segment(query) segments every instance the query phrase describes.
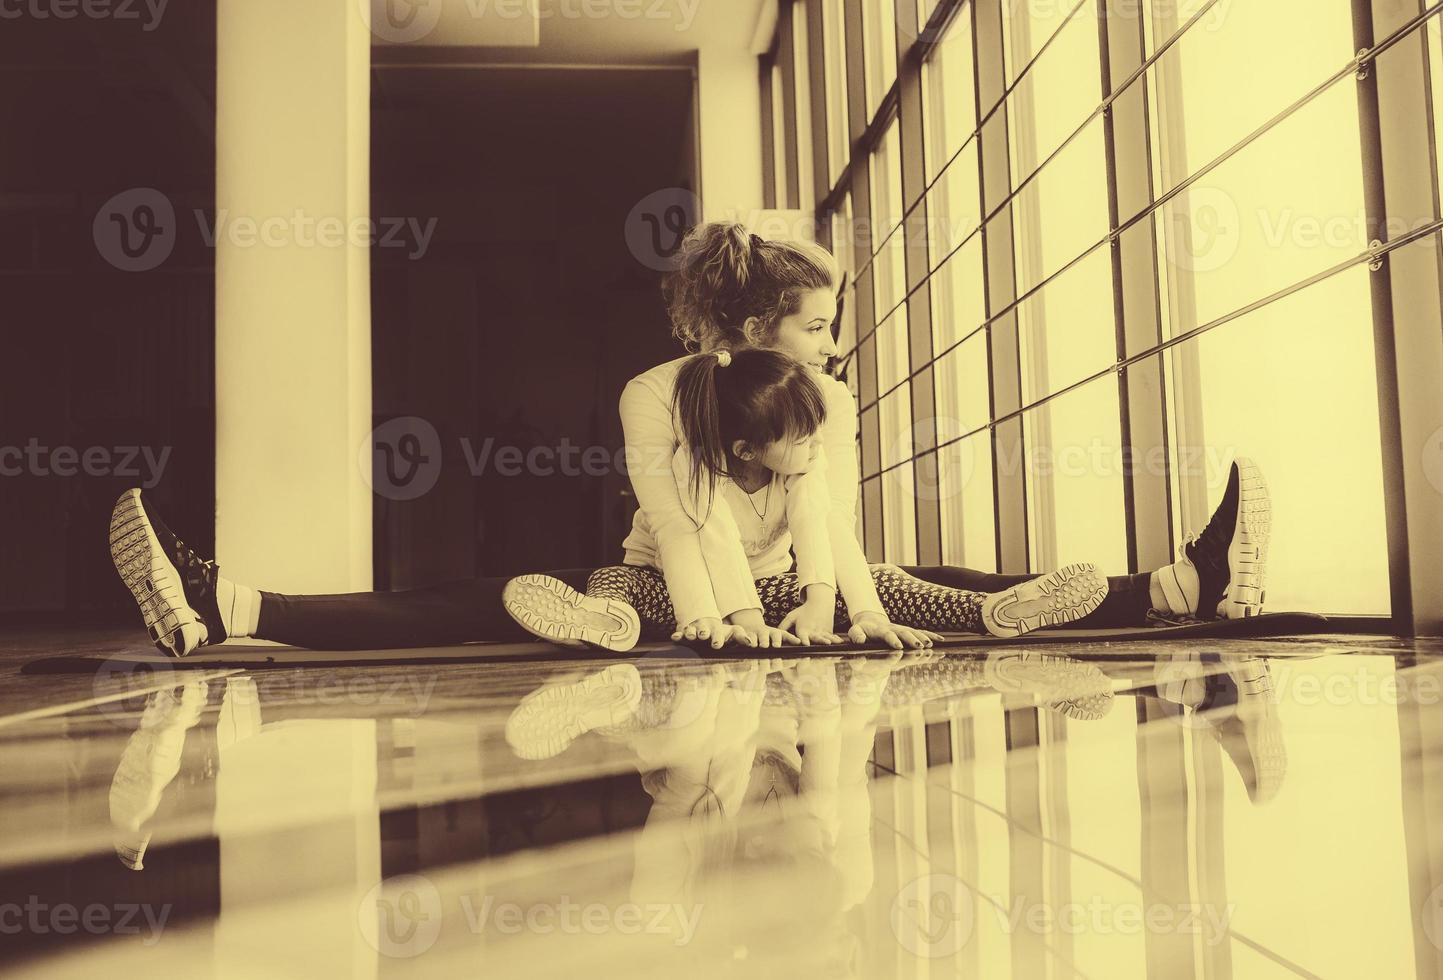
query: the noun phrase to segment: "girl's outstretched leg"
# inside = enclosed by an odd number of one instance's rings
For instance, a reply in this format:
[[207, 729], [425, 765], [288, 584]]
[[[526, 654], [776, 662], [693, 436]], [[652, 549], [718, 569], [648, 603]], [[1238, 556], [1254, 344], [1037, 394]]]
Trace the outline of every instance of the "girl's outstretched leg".
[[917, 629], [985, 634], [1001, 637], [1016, 637], [1041, 628], [1074, 622], [1095, 610], [1107, 596], [1108, 584], [1090, 563], [1078, 563], [993, 593], [949, 588], [922, 581], [894, 565], [872, 565], [873, 578], [888, 618], [895, 623]]
[[[532, 634], [564, 646], [577, 647], [596, 647], [616, 652], [624, 652], [633, 648], [640, 638], [642, 619], [639, 610], [644, 609], [654, 615], [659, 614], [658, 604], [648, 589], [648, 570], [630, 566], [614, 566], [596, 570], [588, 579], [585, 594], [552, 576], [541, 574], [519, 576], [506, 584], [501, 603], [514, 620]], [[670, 617], [670, 602], [659, 572], [655, 574], [666, 611]]]

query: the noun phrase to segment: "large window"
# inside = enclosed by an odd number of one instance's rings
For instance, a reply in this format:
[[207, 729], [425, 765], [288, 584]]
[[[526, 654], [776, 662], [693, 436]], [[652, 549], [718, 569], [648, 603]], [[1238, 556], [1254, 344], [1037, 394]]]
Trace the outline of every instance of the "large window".
[[[807, 11], [822, 20], [827, 130], [812, 141], [828, 158], [832, 187], [815, 189], [849, 280], [841, 346], [862, 411], [863, 506], [870, 557], [1041, 572], [1066, 561], [1091, 560], [1114, 572], [1155, 568], [1209, 519], [1236, 455], [1257, 460], [1268, 477], [1275, 509], [1268, 606], [1370, 616], [1389, 614], [1388, 530], [1384, 518], [1384, 439], [1374, 338], [1390, 314], [1375, 303], [1369, 260], [1370, 233], [1364, 162], [1370, 156], [1358, 91], [1353, 3], [1335, 0], [1226, 4], [1197, 0], [1110, 4], [1100, 20], [1096, 1], [918, 0], [901, 32], [890, 1], [812, 0]], [[1437, 148], [1443, 110], [1443, 35], [1437, 14], [1412, 27], [1430, 63], [1431, 116], [1418, 113]], [[853, 89], [866, 95], [865, 136], [853, 147], [847, 113], [846, 11], [863, 27], [852, 61]], [[1438, 249], [1437, 235], [1407, 247]]]

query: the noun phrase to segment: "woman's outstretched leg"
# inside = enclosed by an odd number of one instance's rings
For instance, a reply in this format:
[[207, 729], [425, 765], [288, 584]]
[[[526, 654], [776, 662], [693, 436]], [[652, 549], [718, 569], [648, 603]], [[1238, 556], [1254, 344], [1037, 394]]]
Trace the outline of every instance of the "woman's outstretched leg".
[[[1239, 618], [1259, 615], [1263, 610], [1271, 513], [1269, 492], [1260, 466], [1244, 456], [1233, 461], [1223, 496], [1202, 533], [1180, 545], [1178, 561], [1147, 573], [1108, 577], [1108, 596], [1095, 611], [1067, 625], [1078, 629], [1150, 626], [1158, 616], [1165, 619]], [[1035, 575], [1000, 575], [952, 566], [903, 566], [903, 571], [925, 581], [951, 588], [998, 593], [1035, 579]]]
[[[152, 501], [136, 488], [121, 495], [113, 511], [110, 527], [110, 548], [117, 571], [136, 599], [153, 642], [168, 655], [185, 656], [201, 646], [218, 644], [229, 638], [251, 637], [317, 649], [365, 649], [439, 646], [482, 640], [525, 640], [529, 636], [503, 611], [501, 597], [507, 578], [482, 578], [409, 591], [293, 596], [257, 590], [226, 580], [215, 561], [202, 559], [163, 522]], [[590, 569], [554, 572], [561, 580], [584, 584]]]
[[[503, 593], [512, 577], [478, 578], [405, 591], [293, 596], [261, 591], [259, 623], [252, 637], [316, 649], [394, 649], [453, 645], [475, 641], [524, 642], [532, 638], [503, 608]], [[563, 583], [583, 584], [592, 569], [550, 571], [546, 575]]]

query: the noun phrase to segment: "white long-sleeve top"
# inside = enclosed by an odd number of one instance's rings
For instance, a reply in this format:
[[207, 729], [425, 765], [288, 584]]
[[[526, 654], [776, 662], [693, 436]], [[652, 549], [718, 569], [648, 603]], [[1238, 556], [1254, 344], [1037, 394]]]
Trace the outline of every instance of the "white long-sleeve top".
[[[685, 357], [645, 371], [626, 385], [620, 404], [631, 481], [640, 506], [625, 544], [627, 563], [661, 568], [680, 625], [705, 617], [721, 618], [740, 610], [761, 607], [754, 579], [787, 571], [789, 550], [795, 550], [800, 587], [821, 583], [839, 588], [853, 617], [864, 611], [883, 611], [855, 533], [857, 411], [851, 393], [836, 379], [819, 378], [828, 406], [821, 453], [811, 472], [776, 482], [769, 508], [780, 507], [787, 526], [779, 535], [773, 523], [765, 533], [751, 506], [741, 507], [742, 490], [724, 481], [709, 506], [690, 490], [690, 456], [671, 408], [676, 378]], [[757, 526], [746, 537], [757, 545], [749, 555], [736, 515], [747, 514]], [[785, 492], [778, 502], [776, 485]]]

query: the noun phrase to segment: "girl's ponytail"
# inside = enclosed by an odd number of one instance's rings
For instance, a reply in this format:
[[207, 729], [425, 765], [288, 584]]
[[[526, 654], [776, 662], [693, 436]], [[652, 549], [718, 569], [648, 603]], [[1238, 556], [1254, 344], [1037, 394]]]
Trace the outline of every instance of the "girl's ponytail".
[[680, 368], [674, 388], [673, 411], [691, 455], [689, 480], [692, 499], [703, 502], [702, 513], [709, 514], [720, 478], [731, 475], [736, 461], [731, 448], [739, 440], [758, 453], [780, 438], [806, 438], [821, 428], [826, 416], [825, 398], [809, 369], [779, 351], [747, 348], [733, 353], [725, 348], [688, 358]]
[[726, 448], [722, 441], [716, 378], [716, 371], [723, 369], [721, 354], [730, 360], [730, 352], [722, 351], [715, 354], [701, 354], [689, 358], [680, 369], [675, 386], [673, 413], [679, 417], [684, 441], [691, 453], [690, 489], [693, 498], [700, 500], [704, 473], [707, 486], [706, 503], [702, 513], [709, 512], [719, 474], [726, 471]]

